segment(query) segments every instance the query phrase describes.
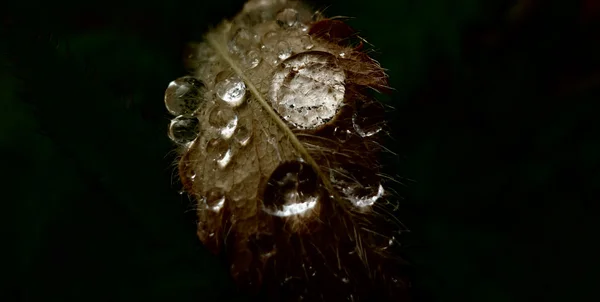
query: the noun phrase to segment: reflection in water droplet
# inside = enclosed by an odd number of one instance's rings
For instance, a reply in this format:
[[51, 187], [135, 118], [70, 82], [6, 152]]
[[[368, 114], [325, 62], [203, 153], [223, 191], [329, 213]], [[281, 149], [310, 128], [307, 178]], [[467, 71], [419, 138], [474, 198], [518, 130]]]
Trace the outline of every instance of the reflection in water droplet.
[[223, 207], [225, 203], [226, 197], [225, 199], [225, 194], [223, 190], [218, 188], [212, 188], [207, 191], [206, 196], [203, 197], [202, 200], [205, 204], [207, 208], [215, 212], [219, 212]]
[[231, 108], [225, 106], [221, 106], [217, 105], [211, 111], [209, 115], [209, 123], [216, 128], [220, 129], [221, 136], [225, 139], [229, 139], [233, 134], [237, 126], [238, 122], [238, 117], [235, 113]]
[[384, 111], [383, 107], [380, 103], [376, 102], [368, 102], [370, 103], [360, 105], [355, 112], [352, 117], [353, 126], [356, 132], [362, 137], [366, 137], [371, 136], [376, 134], [382, 130], [382, 122], [384, 118]]
[[168, 87], [165, 92], [164, 100], [166, 108], [171, 114], [176, 115], [190, 114], [197, 110], [201, 103], [204, 101], [205, 87], [203, 83], [195, 78], [190, 76], [186, 76], [177, 79], [169, 83]]
[[251, 138], [251, 134], [250, 130], [246, 127], [245, 126], [241, 126], [235, 131], [234, 136], [234, 140], [242, 146], [246, 146], [250, 140]]
[[[231, 106], [235, 107], [239, 105], [243, 102], [246, 91], [246, 85], [240, 77], [236, 75], [231, 76], [223, 79], [218, 79], [215, 85], [216, 93], [219, 98], [224, 101]], [[219, 78], [219, 76], [216, 77]]]
[[309, 51], [292, 56], [280, 64], [273, 76], [269, 93], [269, 100], [277, 112], [287, 121], [298, 128], [315, 128], [327, 122], [334, 117], [343, 102], [345, 91], [344, 83], [345, 79], [344, 71], [338, 66], [336, 57], [326, 52], [314, 51]]
[[298, 22], [298, 18], [299, 14], [298, 11], [292, 8], [285, 8], [278, 12], [276, 16], [276, 20], [278, 24], [282, 27], [286, 28], [293, 27]]
[[171, 120], [169, 128], [169, 136], [171, 140], [179, 144], [184, 144], [192, 141], [196, 139], [200, 131], [198, 118], [192, 117], [182, 116], [178, 116], [172, 120]]
[[263, 210], [267, 213], [274, 216], [285, 217], [296, 215], [305, 214], [315, 207], [319, 201], [320, 194], [317, 175], [310, 165], [300, 162], [285, 162], [277, 167], [271, 176], [267, 184], [263, 201]]

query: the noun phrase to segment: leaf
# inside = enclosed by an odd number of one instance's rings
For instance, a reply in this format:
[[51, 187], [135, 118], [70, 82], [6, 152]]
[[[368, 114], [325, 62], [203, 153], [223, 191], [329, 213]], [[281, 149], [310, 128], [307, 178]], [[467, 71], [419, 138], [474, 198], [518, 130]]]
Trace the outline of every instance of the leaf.
[[233, 21], [225, 21], [207, 35], [205, 42], [190, 46], [185, 64], [193, 74], [171, 82], [164, 95], [168, 111], [177, 116], [171, 121], [169, 135], [178, 144], [180, 177], [186, 191], [198, 202], [198, 237], [213, 253], [226, 255], [233, 278], [241, 288], [254, 293], [265, 293], [270, 300], [324, 299], [330, 301], [379, 296], [383, 299], [405, 298], [407, 283], [399, 269], [400, 262], [390, 251], [400, 226], [389, 213], [377, 160], [380, 149], [379, 137], [383, 128], [383, 106], [369, 96], [368, 90], [387, 88], [387, 78], [381, 66], [350, 41], [357, 36], [350, 30], [340, 30], [340, 21], [324, 18], [297, 1], [249, 1]]

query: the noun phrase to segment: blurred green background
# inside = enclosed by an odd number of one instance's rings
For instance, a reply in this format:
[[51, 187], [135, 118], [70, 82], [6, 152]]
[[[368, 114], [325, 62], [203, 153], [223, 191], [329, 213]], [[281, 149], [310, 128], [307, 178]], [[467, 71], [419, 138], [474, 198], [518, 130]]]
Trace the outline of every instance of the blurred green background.
[[[599, 191], [600, 128], [597, 121], [600, 86], [600, 30], [598, 1], [371, 0], [314, 1], [315, 8], [327, 7], [326, 14], [356, 17], [348, 22], [375, 46], [374, 56], [387, 69], [395, 92], [381, 99], [396, 109], [389, 113], [391, 138], [386, 145], [400, 156], [386, 158], [386, 170], [404, 183], [393, 188], [402, 196], [400, 217], [411, 230], [404, 240], [404, 256], [414, 265], [416, 301], [572, 301], [591, 300], [598, 282], [597, 217], [593, 211]], [[135, 2], [134, 0], [2, 4], [0, 47], [0, 159], [3, 175], [0, 301], [203, 301], [244, 300], [234, 290], [225, 268], [197, 241], [191, 204], [180, 191], [173, 165], [174, 155], [165, 131], [169, 118], [162, 101], [165, 85], [185, 73], [181, 61], [182, 48], [224, 17], [235, 15], [244, 0]]]

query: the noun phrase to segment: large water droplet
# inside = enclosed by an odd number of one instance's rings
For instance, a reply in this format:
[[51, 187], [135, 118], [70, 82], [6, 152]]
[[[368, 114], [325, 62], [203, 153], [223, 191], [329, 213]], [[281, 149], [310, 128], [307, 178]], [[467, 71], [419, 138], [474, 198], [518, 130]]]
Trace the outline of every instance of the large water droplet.
[[226, 199], [225, 194], [223, 190], [219, 188], [212, 188], [207, 191], [205, 196], [202, 199], [202, 201], [210, 211], [218, 212], [224, 207]]
[[292, 56], [279, 65], [273, 76], [269, 93], [269, 98], [275, 110], [287, 121], [298, 128], [315, 128], [324, 124], [334, 117], [343, 103], [345, 91], [345, 75], [343, 69], [338, 66], [336, 57], [329, 53], [317, 51], [309, 51]]
[[309, 213], [318, 204], [321, 194], [317, 175], [310, 165], [302, 162], [293, 161], [280, 164], [275, 170], [270, 177], [265, 190], [263, 202], [263, 210], [267, 213], [274, 216], [285, 217]]
[[196, 139], [200, 131], [199, 123], [198, 119], [194, 117], [184, 116], [177, 116], [170, 122], [169, 131], [169, 135], [170, 139], [179, 144], [184, 144], [192, 141]]
[[276, 18], [276, 22], [282, 27], [287, 28], [292, 27], [297, 24], [299, 15], [298, 11], [292, 8], [285, 8], [283, 9], [277, 13]]
[[175, 115], [190, 114], [197, 110], [201, 103], [203, 102], [206, 91], [204, 84], [195, 78], [190, 76], [186, 76], [177, 79], [171, 82], [165, 92], [164, 100], [166, 108], [171, 114]]
[[382, 130], [382, 122], [384, 119], [384, 108], [380, 103], [376, 102], [367, 102], [359, 105], [356, 111], [352, 117], [353, 126], [356, 132], [362, 137], [366, 137], [371, 136], [376, 134]]
[[238, 117], [234, 111], [229, 107], [225, 106], [217, 105], [211, 111], [209, 115], [209, 123], [220, 130], [221, 136], [225, 139], [229, 139], [233, 134], [236, 129], [238, 122]]
[[243, 80], [239, 76], [235, 75], [231, 75], [231, 76], [223, 78], [218, 76], [215, 85], [216, 93], [219, 98], [224, 101], [231, 106], [235, 107], [239, 105], [243, 102], [246, 92], [246, 86]]

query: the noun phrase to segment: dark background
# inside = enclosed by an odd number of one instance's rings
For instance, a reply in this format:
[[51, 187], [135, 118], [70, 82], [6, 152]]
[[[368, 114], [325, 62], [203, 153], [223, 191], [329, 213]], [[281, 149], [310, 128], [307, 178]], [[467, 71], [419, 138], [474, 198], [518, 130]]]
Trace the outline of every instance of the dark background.
[[[597, 104], [600, 99], [600, 6], [598, 1], [536, 1], [351, 0], [314, 2], [318, 8], [328, 7], [325, 14], [356, 17], [348, 22], [375, 46], [374, 56], [387, 69], [395, 92], [381, 99], [397, 109], [389, 114], [392, 138], [386, 144], [400, 156], [385, 159], [386, 170], [406, 185], [396, 185], [403, 211], [400, 217], [413, 232], [403, 238], [404, 256], [415, 266], [415, 294], [418, 301], [566, 301], [593, 300], [598, 283], [597, 214], [594, 210], [599, 188], [600, 143]], [[175, 157], [165, 131], [169, 118], [161, 99], [168, 82], [184, 74], [180, 53], [186, 42], [199, 39], [206, 30], [223, 18], [235, 15], [244, 2], [238, 0], [137, 2], [123, 1], [2, 3], [0, 47], [0, 164], [3, 173], [1, 203], [2, 239], [0, 301], [208, 301], [244, 299], [236, 295], [225, 268], [201, 246], [195, 235], [194, 215], [186, 196], [181, 194], [173, 164]]]

